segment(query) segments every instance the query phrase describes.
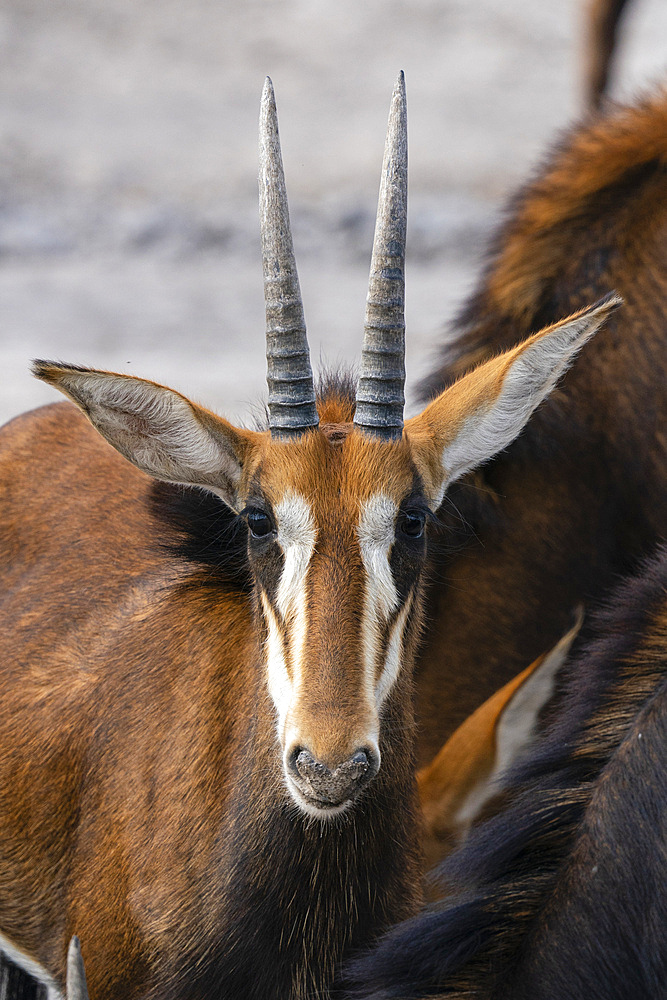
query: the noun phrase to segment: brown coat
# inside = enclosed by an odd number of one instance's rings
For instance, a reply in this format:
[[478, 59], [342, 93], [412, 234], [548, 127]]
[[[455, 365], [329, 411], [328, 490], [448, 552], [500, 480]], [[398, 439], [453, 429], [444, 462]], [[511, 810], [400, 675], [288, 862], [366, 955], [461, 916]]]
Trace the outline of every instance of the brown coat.
[[541, 406], [519, 439], [476, 473], [452, 487], [441, 508], [443, 528], [434, 545], [427, 632], [418, 665], [418, 715], [423, 735], [420, 764], [428, 763], [456, 727], [485, 699], [547, 649], [566, 631], [574, 607], [594, 605], [667, 534], [667, 398], [665, 372], [667, 353], [667, 89], [630, 108], [613, 108], [607, 116], [594, 116], [564, 138], [534, 179], [516, 197], [496, 238], [483, 280], [456, 324], [454, 341], [444, 350], [442, 363], [424, 387], [424, 394], [435, 392], [482, 359], [522, 339], [527, 333], [614, 288], [626, 302], [583, 353], [555, 392]]

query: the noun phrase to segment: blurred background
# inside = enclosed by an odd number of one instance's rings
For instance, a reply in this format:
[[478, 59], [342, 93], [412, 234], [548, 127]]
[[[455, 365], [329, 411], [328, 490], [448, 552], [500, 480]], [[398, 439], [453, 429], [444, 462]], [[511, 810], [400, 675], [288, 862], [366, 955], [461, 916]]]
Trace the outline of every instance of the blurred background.
[[[4, 377], [0, 400], [0, 419], [55, 398], [53, 392], [27, 375], [29, 358], [46, 357], [118, 370], [165, 382], [233, 419], [250, 419], [250, 404], [265, 394], [264, 326], [256, 183], [258, 106], [264, 77], [271, 74], [275, 85], [293, 230], [313, 360], [354, 362], [359, 353], [372, 234], [388, 106], [397, 71], [405, 70], [409, 104], [410, 178], [407, 278], [408, 392], [429, 368], [434, 347], [475, 280], [484, 243], [509, 192], [529, 174], [555, 136], [582, 113], [583, 0], [345, 0], [207, 0], [4, 0], [0, 10], [0, 345]], [[663, 0], [633, 0], [624, 18], [611, 92], [628, 99], [663, 76], [667, 60], [667, 3]]]

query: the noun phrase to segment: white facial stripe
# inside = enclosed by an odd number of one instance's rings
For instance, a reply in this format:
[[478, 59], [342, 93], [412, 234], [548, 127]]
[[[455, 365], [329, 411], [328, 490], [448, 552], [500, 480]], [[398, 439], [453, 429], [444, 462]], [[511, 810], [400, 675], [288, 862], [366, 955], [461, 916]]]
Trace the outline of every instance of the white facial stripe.
[[410, 594], [406, 603], [393, 624], [382, 671], [379, 679], [375, 687], [375, 697], [378, 710], [392, 688], [398, 677], [402, 663], [403, 643], [403, 634], [412, 603], [412, 594]]
[[274, 509], [277, 525], [277, 540], [284, 553], [284, 568], [276, 596], [278, 609], [285, 619], [293, 615], [304, 605], [304, 584], [311, 558], [314, 551], [317, 533], [310, 507], [305, 498], [290, 491]]
[[267, 626], [266, 657], [268, 689], [278, 714], [278, 735], [282, 740], [286, 716], [290, 705], [292, 694], [292, 686], [285, 660], [282, 634], [273, 610], [266, 596], [262, 593], [261, 600]]
[[396, 656], [396, 663], [388, 671], [388, 663], [392, 654], [392, 642], [397, 629], [395, 625], [379, 681], [376, 685], [376, 668], [382, 635], [382, 627], [399, 606], [399, 596], [394, 583], [389, 560], [395, 537], [395, 525], [399, 507], [385, 494], [379, 493], [362, 504], [357, 533], [366, 576], [365, 600], [362, 618], [362, 635], [365, 685], [368, 699], [375, 702], [379, 707], [391, 688], [400, 668], [400, 635]]
[[302, 673], [302, 664], [307, 632], [306, 597], [306, 577], [315, 546], [317, 534], [310, 508], [305, 498], [290, 491], [274, 509], [277, 526], [277, 540], [284, 554], [284, 566], [276, 595], [276, 604], [286, 626], [286, 640], [289, 644], [291, 675], [287, 668], [283, 638], [278, 622], [272, 608], [263, 594], [262, 601], [268, 628], [267, 655], [268, 687], [278, 713], [278, 732], [281, 739], [285, 738], [284, 729], [285, 721]]
[[398, 606], [398, 595], [393, 579], [389, 562], [390, 553], [395, 537], [395, 526], [398, 509], [393, 500], [384, 494], [377, 494], [362, 504], [357, 533], [360, 545], [362, 558], [368, 577], [369, 596], [371, 605], [375, 608], [380, 619], [386, 621]]

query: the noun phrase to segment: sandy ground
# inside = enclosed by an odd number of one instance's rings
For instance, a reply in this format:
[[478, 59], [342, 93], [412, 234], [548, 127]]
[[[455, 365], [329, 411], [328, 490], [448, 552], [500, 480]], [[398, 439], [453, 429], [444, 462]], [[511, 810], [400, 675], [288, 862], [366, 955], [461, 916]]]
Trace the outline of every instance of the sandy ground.
[[[407, 291], [409, 385], [428, 369], [433, 347], [475, 279], [481, 248], [505, 196], [527, 173], [557, 132], [580, 113], [581, 3], [569, 0], [554, 3], [513, 0], [245, 0], [4, 0], [0, 12], [0, 358], [5, 372], [0, 419], [53, 398], [53, 392], [27, 376], [30, 357], [50, 357], [125, 371], [164, 381], [240, 421], [264, 391], [263, 306], [257, 223], [256, 164], [258, 103], [264, 76], [271, 74], [276, 90], [295, 241], [313, 357], [353, 362], [359, 351], [374, 213], [389, 97], [398, 69], [405, 69], [408, 90], [410, 145], [410, 207]], [[627, 98], [663, 75], [667, 61], [667, 2], [636, 0], [625, 25], [614, 93]]]

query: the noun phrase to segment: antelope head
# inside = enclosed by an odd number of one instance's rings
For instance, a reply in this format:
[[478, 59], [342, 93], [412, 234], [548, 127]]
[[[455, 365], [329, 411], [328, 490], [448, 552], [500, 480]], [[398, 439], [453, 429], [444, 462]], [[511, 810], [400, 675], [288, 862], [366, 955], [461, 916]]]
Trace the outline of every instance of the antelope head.
[[241, 429], [165, 387], [128, 376], [38, 361], [34, 373], [69, 396], [116, 449], [142, 470], [159, 479], [196, 486], [212, 492], [248, 523], [247, 558], [254, 582], [256, 614], [267, 688], [274, 706], [276, 742], [289, 794], [303, 813], [325, 820], [347, 809], [382, 767], [383, 719], [410, 666], [420, 612], [420, 578], [426, 555], [429, 515], [437, 510], [450, 483], [510, 444], [581, 347], [621, 300], [613, 295], [481, 365], [426, 406], [422, 413], [404, 422], [404, 264], [407, 181], [407, 137], [405, 91], [401, 73], [392, 98], [371, 267], [360, 375], [354, 399], [316, 400], [290, 229], [273, 90], [267, 79], [262, 100], [260, 127], [260, 205], [267, 325], [269, 429], [262, 431]]

